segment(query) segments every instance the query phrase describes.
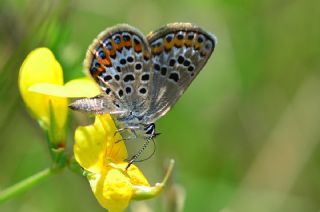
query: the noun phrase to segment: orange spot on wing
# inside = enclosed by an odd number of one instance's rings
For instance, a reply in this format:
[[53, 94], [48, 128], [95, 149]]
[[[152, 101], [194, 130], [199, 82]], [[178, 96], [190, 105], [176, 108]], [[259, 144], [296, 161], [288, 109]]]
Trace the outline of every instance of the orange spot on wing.
[[134, 45], [134, 50], [137, 52], [141, 52], [142, 51], [142, 47], [140, 43]]
[[103, 65], [108, 67], [111, 66], [111, 61], [109, 55], [110, 55], [110, 51], [106, 48], [103, 46], [102, 45], [102, 50], [103, 50], [106, 56], [107, 57], [103, 59], [98, 56], [96, 52], [95, 57], [97, 59], [99, 63]]
[[190, 40], [186, 39], [185, 41], [184, 39], [184, 43], [187, 47], [191, 47], [193, 42], [194, 41]]
[[117, 47], [116, 48], [117, 44], [116, 45], [114, 41], [111, 41], [112, 45], [112, 49], [111, 50], [107, 50], [109, 51], [109, 55], [110, 57], [114, 57], [116, 53]]
[[103, 45], [101, 45], [101, 46], [107, 57], [110, 55], [110, 51]]
[[153, 48], [152, 49], [152, 53], [154, 54], [158, 54], [163, 51], [163, 46], [158, 46]]
[[164, 46], [165, 49], [171, 49], [173, 45], [173, 42], [171, 41], [169, 42], [165, 41]]
[[97, 72], [95, 73], [99, 74], [104, 71], [104, 68], [100, 66], [100, 67], [97, 68]]
[[176, 38], [174, 38], [174, 45], [177, 47], [182, 47], [183, 43], [183, 40], [180, 40]]
[[121, 39], [120, 42], [117, 47], [117, 51], [119, 49], [122, 49], [124, 47], [125, 43], [125, 41], [124, 41], [122, 36], [119, 38]]
[[131, 42], [129, 41], [125, 41], [124, 44], [125, 47], [131, 47]]
[[122, 44], [126, 47], [131, 47], [132, 45], [131, 40], [125, 41], [124, 39], [123, 41], [123, 37], [122, 39], [124, 44]]
[[111, 64], [110, 58], [106, 57], [108, 58], [103, 59], [99, 57], [96, 57], [96, 59], [97, 59], [99, 63], [103, 64], [105, 66], [110, 66]]
[[116, 50], [120, 49], [121, 42], [120, 44], [116, 44], [112, 39], [112, 43], [113, 49], [112, 47], [111, 53], [112, 55], [115, 54]]
[[195, 48], [193, 49], [199, 50], [201, 46], [201, 44], [200, 44], [197, 42], [196, 42], [193, 47]]
[[143, 56], [145, 60], [149, 60], [150, 56], [149, 52], [145, 51], [143, 54]]
[[196, 40], [195, 38], [194, 47], [193, 45], [194, 49], [199, 50], [201, 49], [202, 45], [202, 43], [199, 43], [197, 38], [199, 37], [197, 36]]

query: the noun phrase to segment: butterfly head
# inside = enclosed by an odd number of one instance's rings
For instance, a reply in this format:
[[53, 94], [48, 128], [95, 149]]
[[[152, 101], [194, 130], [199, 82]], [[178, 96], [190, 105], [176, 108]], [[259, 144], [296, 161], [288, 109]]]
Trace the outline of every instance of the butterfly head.
[[145, 133], [148, 138], [153, 139], [157, 136], [161, 134], [161, 133], [156, 132], [155, 125], [156, 124], [153, 123], [145, 125], [144, 130]]

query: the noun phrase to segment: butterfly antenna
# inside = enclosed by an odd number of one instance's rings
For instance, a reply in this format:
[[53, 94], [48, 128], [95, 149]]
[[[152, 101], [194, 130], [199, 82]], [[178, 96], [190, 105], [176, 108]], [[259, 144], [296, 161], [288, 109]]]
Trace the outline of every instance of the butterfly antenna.
[[149, 159], [155, 154], [156, 150], [156, 144], [154, 140], [155, 139], [152, 139], [153, 145], [154, 146], [153, 151], [151, 154], [151, 155], [148, 156], [148, 157], [141, 160], [137, 160], [134, 162], [141, 162], [145, 161]]
[[131, 159], [130, 159], [128, 164], [125, 169], [126, 170], [130, 167], [132, 163], [136, 161], [136, 160], [142, 153], [146, 148], [150, 142], [150, 140], [154, 140], [153, 139], [149, 139], [150, 138], [146, 139], [146, 140], [142, 147], [138, 152], [138, 153], [131, 157]]

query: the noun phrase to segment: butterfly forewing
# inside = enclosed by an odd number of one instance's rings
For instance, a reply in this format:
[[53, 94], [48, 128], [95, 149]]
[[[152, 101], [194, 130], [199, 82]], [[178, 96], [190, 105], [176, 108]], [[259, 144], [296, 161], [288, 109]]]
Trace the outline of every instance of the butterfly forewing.
[[141, 150], [130, 159], [126, 169], [139, 157], [142, 152], [150, 141], [157, 135], [154, 122], [170, 110], [201, 70], [214, 50], [216, 40], [214, 36], [204, 31], [198, 27], [188, 23], [174, 23], [163, 27], [145, 37], [136, 29], [128, 25], [123, 24], [107, 29], [98, 35], [88, 49], [85, 61], [85, 68], [88, 73], [99, 85], [102, 91], [101, 95], [91, 98], [86, 98], [78, 100], [69, 105], [73, 109], [93, 113], [107, 113], [112, 114], [120, 133], [129, 129], [130, 137], [124, 137], [125, 140], [137, 138], [144, 138], [146, 141]]
[[214, 36], [207, 33], [200, 28], [188, 23], [174, 23], [161, 28], [155, 32], [151, 32], [147, 37], [147, 39], [151, 49], [152, 59], [152, 66], [154, 74], [151, 88], [149, 109], [144, 115], [144, 119], [146, 123], [154, 122], [168, 111], [172, 107], [187, 88], [203, 67], [214, 50], [216, 40]]
[[102, 31], [89, 48], [85, 62], [85, 68], [93, 78], [100, 86], [106, 98], [110, 98], [119, 103], [121, 109], [125, 109], [136, 114], [141, 114], [146, 108], [146, 100], [149, 94], [149, 83], [153, 77], [150, 72], [151, 60], [151, 55], [149, 47], [143, 35], [136, 29], [128, 25], [122, 24]]
[[100, 102], [110, 102], [105, 112], [108, 113], [108, 110], [114, 114], [120, 113], [124, 115], [122, 121], [128, 125], [137, 124], [146, 124], [153, 123], [167, 112], [177, 101], [201, 70], [214, 50], [216, 40], [214, 36], [204, 31], [198, 27], [188, 23], [174, 23], [163, 27], [149, 34], [146, 38], [136, 29], [128, 25], [123, 24], [107, 29], [100, 34], [89, 47], [85, 63], [85, 67], [88, 72], [100, 86], [104, 93], [98, 98], [105, 98], [109, 100]]

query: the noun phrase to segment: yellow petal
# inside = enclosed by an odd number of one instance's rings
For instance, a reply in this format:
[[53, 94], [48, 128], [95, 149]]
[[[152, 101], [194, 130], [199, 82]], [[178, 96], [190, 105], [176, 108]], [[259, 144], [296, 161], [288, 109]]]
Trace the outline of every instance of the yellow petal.
[[53, 54], [49, 49], [45, 48], [39, 48], [34, 50], [27, 56], [22, 65], [20, 69], [19, 76], [19, 86], [20, 92], [25, 103], [35, 117], [43, 123], [48, 127], [49, 125], [49, 102], [51, 102], [53, 108], [54, 118], [57, 123], [58, 127], [63, 128], [67, 117], [67, 99], [58, 97], [51, 97], [31, 92], [28, 90], [30, 86], [40, 83], [50, 83], [59, 85], [63, 85], [63, 75], [61, 66], [55, 58]]
[[77, 98], [84, 97], [92, 97], [96, 96], [101, 93], [101, 91], [96, 82], [95, 83], [92, 79], [86, 78], [80, 78], [82, 79], [78, 79], [72, 80], [65, 84], [65, 86], [69, 93], [69, 97]]
[[104, 169], [103, 172], [94, 175], [89, 178], [89, 182], [92, 190], [99, 203], [105, 208], [111, 212], [115, 212], [122, 211], [127, 208], [132, 196], [133, 191], [133, 187], [128, 176], [127, 176], [119, 169], [110, 168], [108, 169]]
[[96, 83], [92, 80], [88, 78], [80, 78], [82, 79], [77, 79], [69, 81], [69, 82], [64, 85], [60, 85], [47, 83], [43, 83], [35, 84], [30, 87], [29, 88], [29, 92], [30, 91], [47, 95], [61, 97], [71, 98], [92, 97], [96, 96], [101, 93], [101, 91]]
[[[128, 176], [130, 177], [130, 181], [133, 185], [146, 186], [150, 186], [149, 182], [148, 181], [138, 167], [133, 164], [132, 164], [127, 171], [126, 170]], [[128, 163], [127, 162], [123, 162], [116, 165], [122, 170], [124, 170], [126, 167]]]
[[123, 142], [115, 143], [123, 138], [118, 133], [115, 135], [116, 128], [112, 119], [110, 115], [106, 114], [104, 115], [97, 115], [94, 124], [89, 126], [79, 127], [76, 130], [75, 135], [74, 154], [77, 161], [82, 167], [88, 171], [95, 173], [99, 173], [110, 162], [116, 163], [124, 160], [127, 156], [127, 151], [125, 146]]
[[28, 90], [31, 92], [37, 93], [50, 96], [64, 97], [64, 98], [68, 97], [68, 93], [66, 91], [65, 87], [62, 85], [53, 84], [49, 83], [37, 83], [39, 84], [35, 84], [31, 86], [30, 86]]

